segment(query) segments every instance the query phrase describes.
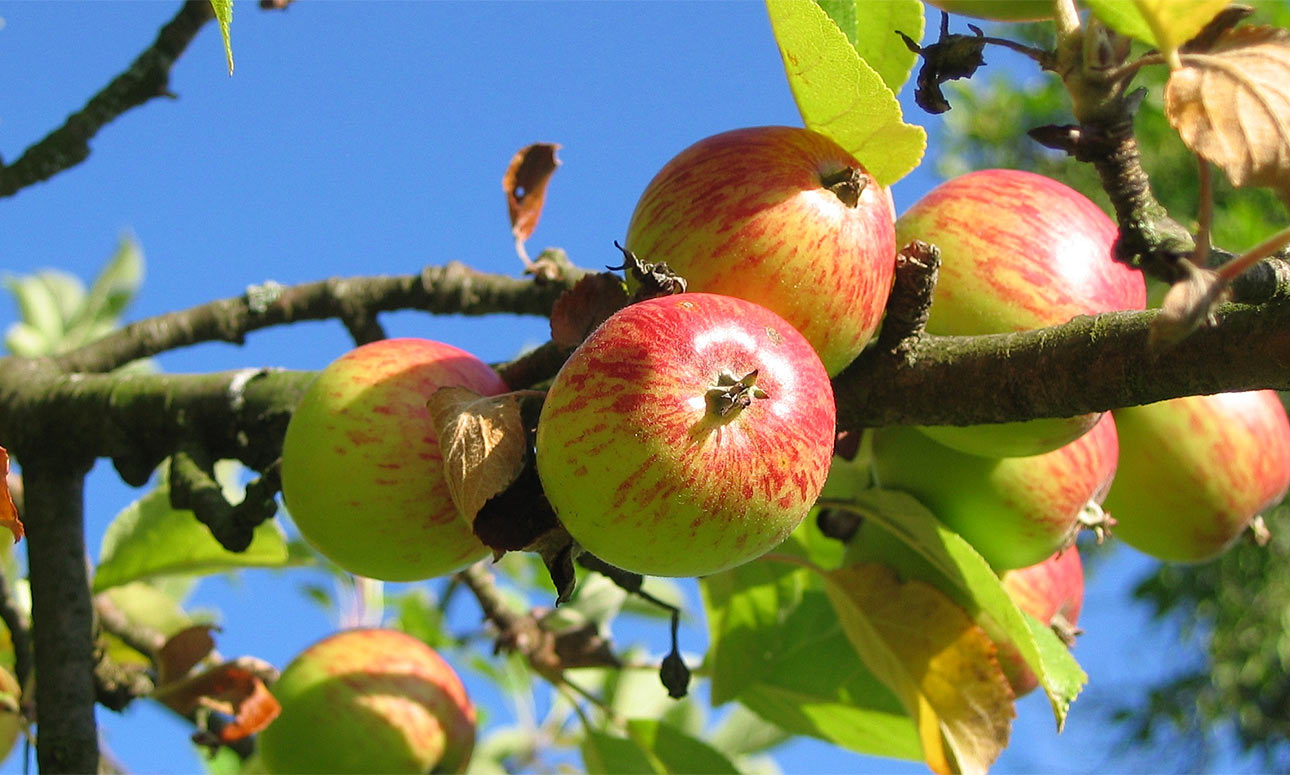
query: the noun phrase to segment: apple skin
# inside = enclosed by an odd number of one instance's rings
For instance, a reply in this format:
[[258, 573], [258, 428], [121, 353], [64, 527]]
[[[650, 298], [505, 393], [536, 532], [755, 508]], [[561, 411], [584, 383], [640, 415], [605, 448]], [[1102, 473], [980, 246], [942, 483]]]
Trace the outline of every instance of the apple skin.
[[258, 754], [265, 771], [274, 775], [289, 773], [464, 773], [475, 744], [476, 713], [457, 674], [435, 651], [421, 641], [400, 631], [387, 629], [355, 629], [333, 634], [304, 650], [287, 666], [270, 690], [281, 705], [281, 713], [258, 736]]
[[[644, 262], [664, 262], [688, 281], [688, 290], [733, 296], [758, 303], [780, 315], [814, 345], [830, 376], [837, 374], [856, 357], [878, 328], [890, 291], [895, 264], [894, 209], [889, 192], [872, 179], [856, 159], [826, 136], [803, 128], [769, 125], [723, 132], [695, 143], [670, 160], [649, 183], [632, 215], [624, 245]], [[854, 169], [866, 183], [853, 207], [847, 205], [821, 178]]]
[[1029, 566], [1039, 562], [1073, 540], [1081, 510], [1091, 501], [1102, 501], [1115, 474], [1118, 455], [1116, 427], [1110, 415], [1104, 414], [1090, 432], [1056, 450], [1036, 456], [1013, 458], [989, 458], [968, 454], [940, 445], [913, 427], [903, 426], [876, 429], [873, 439], [874, 470], [880, 486], [910, 493], [951, 529], [960, 534], [998, 571]]
[[26, 726], [26, 722], [21, 710], [22, 692], [15, 677], [8, 669], [0, 667], [0, 761], [4, 761], [12, 750]]
[[1158, 559], [1177, 562], [1201, 562], [1217, 556], [1229, 548], [1256, 515], [1280, 501], [1290, 485], [1290, 423], [1275, 391], [1262, 390], [1180, 398], [1148, 405], [1115, 410], [1123, 452], [1120, 469], [1104, 505], [1115, 520], [1112, 536]]
[[[1068, 636], [1073, 636], [1082, 606], [1084, 593], [1084, 576], [1081, 558], [1076, 547], [1071, 546], [1032, 566], [1007, 571], [1001, 574], [1001, 580], [1006, 591], [1020, 609], [1046, 625], [1069, 628]], [[1011, 643], [1002, 641], [999, 645], [998, 660], [1016, 696], [1021, 697], [1037, 688], [1038, 680]]]
[[[539, 418], [536, 440], [538, 474], [551, 505], [570, 534], [586, 549], [607, 563], [635, 573], [665, 576], [704, 576], [752, 560], [786, 539], [818, 497], [829, 469], [835, 435], [836, 413], [829, 377], [811, 345], [782, 318], [752, 302], [711, 294], [687, 293], [639, 302], [612, 315], [572, 354], [551, 385]], [[705, 396], [724, 371], [739, 378], [757, 369], [756, 385], [765, 395], [720, 417]]]
[[443, 473], [439, 445], [425, 402], [441, 386], [463, 386], [491, 396], [509, 389], [489, 366], [469, 353], [443, 343], [413, 338], [379, 340], [356, 348], [327, 366], [307, 389], [288, 426], [283, 446], [282, 477], [285, 502], [302, 536], [323, 555], [351, 573], [391, 581], [419, 580], [450, 573], [489, 554], [452, 502]]
[[1054, 18], [1053, 0], [925, 0], [927, 4], [948, 12], [968, 16], [989, 20], [1019, 22], [1049, 20]]
[[[1076, 316], [1145, 307], [1146, 291], [1142, 274], [1111, 258], [1118, 228], [1096, 205], [1074, 189], [1040, 175], [1019, 170], [991, 169], [968, 173], [937, 186], [902, 214], [895, 225], [898, 245], [917, 238], [940, 247], [941, 265], [926, 330], [932, 334], [965, 335], [1008, 333], [1065, 323]], [[1096, 414], [1069, 418], [1048, 418], [1020, 423], [958, 427], [939, 426], [922, 429], [941, 443], [969, 453], [993, 457], [1026, 456], [1053, 450], [1086, 432], [1096, 420]]]

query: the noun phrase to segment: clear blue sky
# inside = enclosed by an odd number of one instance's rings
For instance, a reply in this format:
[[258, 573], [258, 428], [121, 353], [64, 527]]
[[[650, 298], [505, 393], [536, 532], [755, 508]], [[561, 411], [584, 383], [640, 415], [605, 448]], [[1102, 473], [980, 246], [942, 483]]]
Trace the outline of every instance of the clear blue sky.
[[[54, 265], [90, 279], [126, 231], [139, 238], [147, 257], [147, 279], [131, 320], [237, 294], [266, 279], [288, 284], [334, 276], [416, 272], [421, 266], [459, 260], [485, 271], [519, 274], [499, 180], [513, 152], [534, 140], [561, 143], [561, 160], [530, 252], [558, 244], [584, 267], [612, 263], [637, 196], [655, 171], [683, 146], [717, 131], [760, 124], [800, 124], [760, 2], [509, 3], [303, 2], [274, 14], [241, 0], [232, 29], [237, 72], [229, 78], [217, 29], [210, 24], [174, 69], [171, 86], [179, 99], [155, 101], [116, 120], [93, 141], [90, 161], [0, 203], [0, 272], [23, 273]], [[174, 2], [8, 3], [0, 12], [0, 67], [5, 85], [0, 107], [0, 155], [12, 161], [126, 66], [178, 7]], [[1088, 595], [1078, 655], [1093, 679], [1060, 738], [1042, 697], [1027, 698], [997, 772], [1098, 772], [1160, 768], [1151, 753], [1118, 754], [1097, 704], [1141, 690], [1147, 678], [1178, 666], [1177, 634], [1162, 630], [1126, 601], [1130, 580], [1150, 565], [1124, 549], [1103, 568]], [[328, 583], [321, 575], [295, 570], [288, 574], [257, 572], [202, 584], [195, 603], [222, 610], [219, 648], [224, 655], [256, 654], [280, 666], [335, 624], [299, 593], [303, 582]], [[250, 365], [318, 369], [352, 345], [339, 322], [299, 325], [253, 334], [245, 346], [206, 345], [160, 357], [167, 371], [211, 371]], [[177, 772], [198, 770], [185, 726], [145, 702], [120, 715], [101, 712], [107, 746], [134, 772]], [[498, 361], [548, 337], [544, 320], [493, 318], [484, 322], [401, 314], [384, 319], [390, 334], [438, 338]], [[784, 772], [922, 772], [922, 766], [868, 759], [805, 740], [776, 754]], [[92, 553], [112, 516], [141, 492], [126, 488], [104, 462], [91, 475], [87, 509]], [[920, 171], [893, 189], [900, 210], [936, 182]], [[691, 627], [684, 646], [701, 653], [703, 631]], [[0, 325], [17, 314], [6, 294], [0, 298]], [[482, 703], [494, 695], [472, 677], [470, 687]], [[908, 117], [928, 122], [904, 95]], [[20, 758], [10, 757], [4, 771], [21, 772]]]

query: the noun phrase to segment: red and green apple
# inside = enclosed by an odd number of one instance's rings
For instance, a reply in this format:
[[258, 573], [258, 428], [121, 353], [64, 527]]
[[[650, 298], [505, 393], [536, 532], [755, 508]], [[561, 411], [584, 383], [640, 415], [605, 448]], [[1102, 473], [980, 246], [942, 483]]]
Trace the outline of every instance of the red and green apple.
[[358, 347], [328, 365], [308, 387], [289, 424], [283, 446], [282, 477], [285, 503], [300, 533], [319, 552], [351, 573], [392, 581], [419, 580], [450, 573], [489, 554], [452, 501], [444, 476], [439, 442], [425, 403], [439, 387], [462, 386], [490, 396], [507, 391], [507, 387], [489, 366], [471, 354], [447, 344], [414, 338], [380, 340]]
[[781, 317], [750, 301], [712, 294], [687, 293], [640, 302], [617, 312], [591, 334], [566, 362], [549, 389], [539, 419], [536, 438], [537, 466], [543, 489], [564, 526], [580, 545], [606, 562], [632, 572], [665, 576], [696, 576], [717, 572], [755, 558], [781, 542], [798, 525], [817, 498], [828, 473], [835, 435], [835, 407], [829, 377], [811, 345]]
[[290, 773], [465, 773], [475, 743], [476, 713], [455, 670], [436, 652], [417, 638], [392, 629], [358, 629], [338, 632], [310, 646], [293, 659], [270, 688], [282, 712], [258, 736], [259, 759], [266, 772], [275, 775]]
[[828, 137], [801, 127], [765, 126], [729, 131], [698, 141], [669, 161], [646, 187], [631, 218], [625, 244], [641, 261], [664, 262], [688, 281], [688, 290], [734, 296], [758, 303], [780, 315], [815, 347], [829, 374], [836, 374], [852, 361], [874, 334], [881, 320], [892, 281], [896, 249], [891, 198], [854, 157]]

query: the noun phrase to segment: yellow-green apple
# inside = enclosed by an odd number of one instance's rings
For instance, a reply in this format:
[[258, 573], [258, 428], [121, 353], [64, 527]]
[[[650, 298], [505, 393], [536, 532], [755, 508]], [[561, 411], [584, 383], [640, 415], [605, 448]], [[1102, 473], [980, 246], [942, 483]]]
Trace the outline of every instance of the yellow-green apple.
[[[969, 173], [938, 185], [900, 216], [895, 227], [899, 245], [917, 238], [941, 248], [941, 267], [927, 326], [928, 333], [954, 335], [1007, 333], [1064, 323], [1076, 316], [1145, 307], [1145, 284], [1141, 273], [1113, 260], [1112, 251], [1118, 228], [1096, 205], [1077, 191], [1043, 176], [1018, 170], [992, 169]], [[1094, 415], [967, 427], [938, 426], [923, 429], [942, 443], [965, 452], [993, 457], [1034, 455], [1054, 449], [1086, 432], [1098, 416]]]
[[688, 290], [740, 297], [771, 309], [800, 331], [815, 348], [831, 376], [851, 362], [878, 329], [890, 290], [895, 260], [893, 205], [888, 191], [872, 179], [856, 159], [828, 137], [801, 127], [769, 126], [730, 130], [694, 143], [667, 163], [645, 188], [627, 228], [626, 247], [644, 262], [664, 262], [688, 281]]
[[925, 0], [928, 4], [948, 12], [990, 20], [1020, 22], [1045, 20], [1054, 18], [1054, 0]]
[[880, 487], [906, 491], [924, 504], [936, 517], [968, 541], [998, 571], [1036, 564], [1072, 541], [1081, 524], [1080, 517], [1089, 503], [1103, 500], [1115, 474], [1118, 454], [1116, 427], [1110, 415], [1104, 414], [1091, 431], [1056, 450], [1031, 457], [991, 458], [968, 454], [943, 446], [912, 427], [900, 426], [878, 429], [873, 436], [874, 471]]
[[444, 476], [439, 442], [425, 403], [440, 386], [463, 386], [489, 396], [505, 392], [508, 388], [489, 366], [471, 354], [447, 344], [415, 338], [376, 341], [354, 349], [326, 367], [306, 391], [289, 424], [284, 441], [282, 464], [283, 498], [300, 533], [317, 550], [343, 568], [357, 574], [392, 581], [420, 580], [455, 571], [489, 553], [452, 501]]
[[0, 666], [0, 761], [4, 760], [12, 750], [26, 726], [25, 718], [21, 710], [22, 692], [14, 675], [6, 668]]
[[1257, 514], [1281, 501], [1290, 485], [1290, 428], [1285, 411], [1275, 391], [1264, 390], [1180, 398], [1148, 405], [1115, 410], [1122, 452], [1120, 470], [1104, 505], [1115, 521], [1113, 536], [1148, 554], [1166, 561], [1197, 562], [1213, 558], [1228, 548]]
[[272, 775], [295, 773], [464, 773], [474, 747], [476, 714], [459, 677], [443, 658], [420, 640], [395, 629], [357, 629], [335, 633], [309, 647], [294, 658], [270, 688], [282, 712], [258, 736], [258, 754], [264, 770]]
[[547, 393], [536, 433], [537, 469], [548, 499], [569, 533], [590, 553], [625, 570], [651, 575], [694, 576], [717, 572], [759, 556], [785, 539], [815, 502], [827, 475], [835, 436], [836, 411], [828, 375], [811, 345], [782, 318], [752, 302], [713, 294], [687, 293], [640, 302], [617, 312], [591, 334], [566, 362]]
[[[1053, 629], [1068, 646], [1073, 644], [1084, 595], [1084, 578], [1082, 562], [1076, 547], [1071, 546], [1034, 565], [1004, 572], [1001, 576], [1003, 586], [1018, 608]], [[998, 660], [1017, 698], [1037, 688], [1037, 679], [1013, 645], [1006, 641], [999, 644]]]

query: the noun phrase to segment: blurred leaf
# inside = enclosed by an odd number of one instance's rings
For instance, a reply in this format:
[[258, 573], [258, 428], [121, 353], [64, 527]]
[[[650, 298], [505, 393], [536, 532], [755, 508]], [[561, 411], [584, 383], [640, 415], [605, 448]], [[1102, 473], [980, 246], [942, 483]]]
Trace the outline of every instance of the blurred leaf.
[[861, 532], [853, 540], [847, 556], [847, 562], [880, 562], [897, 571], [903, 579], [915, 579], [935, 587], [964, 609], [997, 640], [1005, 639], [1012, 642], [1049, 697], [1059, 730], [1063, 727], [1070, 705], [1088, 678], [1065, 647], [1054, 650], [1052, 645], [1061, 643], [1047, 627], [1038, 639], [1030, 623], [1009, 596], [996, 573], [965, 539], [942, 525], [924, 506], [908, 494], [871, 488], [855, 496], [852, 506], [867, 519]]
[[79, 328], [85, 332], [78, 344], [89, 342], [100, 335], [105, 324], [109, 330], [118, 324], [120, 316], [136, 294], [144, 279], [144, 260], [141, 247], [132, 237], [122, 236], [114, 254], [105, 264], [93, 282], [78, 314], [69, 320], [70, 326]]
[[823, 10], [811, 0], [765, 0], [792, 92], [806, 127], [830, 137], [857, 158], [881, 185], [889, 186], [918, 166], [926, 146], [926, 134], [921, 127], [905, 124], [895, 95], [874, 69], [860, 59], [846, 37]]
[[49, 349], [45, 354], [50, 354], [62, 337], [64, 331], [59, 302], [50, 287], [33, 274], [24, 276], [6, 276], [3, 281], [14, 297], [20, 316], [20, 322], [31, 328], [43, 338]]
[[36, 357], [48, 354], [53, 351], [53, 346], [49, 341], [38, 329], [24, 322], [17, 322], [12, 324], [6, 329], [5, 338], [5, 347], [14, 355], [25, 357]]
[[230, 38], [230, 30], [233, 14], [233, 0], [210, 0], [213, 11], [219, 26], [226, 55], [228, 69], [230, 76], [233, 74], [234, 64]]
[[589, 730], [582, 746], [583, 759], [587, 772], [664, 774], [672, 773], [689, 775], [737, 773], [736, 768], [723, 754], [705, 743], [678, 730], [670, 725], [650, 719], [630, 719], [627, 724], [627, 738], [618, 737], [596, 730]]
[[918, 0], [885, 0], [881, 3], [870, 0], [816, 0], [847, 38], [861, 59], [878, 73], [886, 85], [894, 92], [898, 92], [907, 81], [917, 57], [892, 30], [898, 30], [916, 41], [921, 40], [924, 27], [923, 3]]
[[1290, 31], [1271, 27], [1244, 27], [1226, 31], [1207, 52], [1184, 55], [1182, 68], [1172, 70], [1165, 92], [1165, 111], [1170, 122], [1191, 150], [1223, 170], [1234, 187], [1262, 186], [1271, 188], [1290, 205]]
[[1156, 39], [1151, 27], [1135, 3], [1122, 0], [1086, 0], [1094, 15], [1107, 26], [1124, 35], [1154, 46]]
[[[711, 644], [704, 664], [711, 679], [712, 702], [717, 705], [736, 699], [766, 720], [792, 733], [817, 737], [848, 749], [872, 755], [918, 760], [922, 755], [916, 728], [897, 698], [859, 661], [823, 588], [823, 581], [810, 570], [763, 558], [700, 580], [709, 624]], [[842, 545], [823, 537], [813, 525], [804, 524], [775, 553], [802, 557], [827, 568], [837, 564]]]
[[449, 647], [453, 641], [444, 626], [443, 611], [438, 607], [438, 602], [424, 587], [415, 586], [393, 597], [388, 607], [394, 611], [394, 616], [391, 626], [421, 640], [436, 649]]
[[731, 757], [739, 757], [767, 751], [791, 739], [791, 735], [781, 727], [767, 721], [740, 704], [735, 704], [714, 730], [708, 736], [708, 742]]
[[1152, 40], [1146, 41], [1157, 47], [1174, 66], [1178, 48], [1197, 34], [1221, 11], [1228, 5], [1229, 0], [1134, 0], [1134, 4], [1152, 33]]
[[86, 291], [83, 283], [79, 278], [65, 271], [56, 269], [46, 269], [38, 272], [35, 277], [48, 288], [55, 299], [60, 317], [66, 324], [76, 316], [85, 304]]
[[[124, 509], [107, 528], [104, 535], [93, 587], [96, 592], [125, 583], [163, 574], [203, 574], [246, 567], [279, 567], [288, 564], [288, 554], [285, 536], [276, 520], [268, 520], [255, 529], [251, 544], [244, 552], [234, 553], [223, 548], [189, 510], [176, 510], [170, 505], [168, 484], [163, 480], [153, 490]], [[217, 468], [217, 476], [227, 489], [232, 489], [233, 475], [230, 467], [220, 464]]]
[[899, 698], [916, 722], [926, 764], [936, 773], [986, 773], [1007, 744], [1014, 710], [1012, 691], [995, 657], [995, 645], [961, 608], [933, 586], [917, 581], [901, 582], [890, 568], [875, 564], [860, 564], [825, 572], [826, 589], [846, 633], [863, 661]]
[[24, 529], [11, 494], [8, 481], [10, 466], [9, 456], [5, 447], [0, 447], [0, 527], [4, 527], [12, 534], [15, 543], [23, 537]]
[[158, 666], [158, 683], [163, 684], [172, 682], [186, 675], [213, 651], [216, 644], [212, 635], [213, 625], [201, 624], [185, 628], [169, 636], [156, 655]]

